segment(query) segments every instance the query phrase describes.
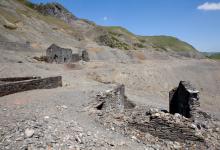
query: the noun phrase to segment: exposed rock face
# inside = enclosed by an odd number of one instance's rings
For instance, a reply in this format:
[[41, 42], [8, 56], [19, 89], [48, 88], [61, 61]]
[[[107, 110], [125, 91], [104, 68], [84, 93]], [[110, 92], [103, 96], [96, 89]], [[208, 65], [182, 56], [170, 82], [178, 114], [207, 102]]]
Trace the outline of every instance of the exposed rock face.
[[170, 113], [173, 114], [178, 113], [188, 118], [192, 118], [194, 120], [197, 115], [198, 108], [200, 107], [199, 96], [199, 91], [194, 88], [188, 81], [181, 81], [179, 84], [178, 88], [173, 89], [169, 94], [170, 103], [169, 110], [170, 108]]
[[67, 23], [71, 23], [79, 18], [76, 17], [65, 8], [61, 5], [58, 3], [49, 3], [47, 4], [41, 4], [37, 6], [36, 7], [37, 10], [41, 13], [45, 15], [55, 16], [55, 17], [60, 19]]

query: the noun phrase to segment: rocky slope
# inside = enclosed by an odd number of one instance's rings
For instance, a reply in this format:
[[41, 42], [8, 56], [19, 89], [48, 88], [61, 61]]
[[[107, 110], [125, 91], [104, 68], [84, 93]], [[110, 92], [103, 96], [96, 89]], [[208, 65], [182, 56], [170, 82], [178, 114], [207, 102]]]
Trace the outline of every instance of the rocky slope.
[[[179, 125], [183, 124], [185, 119], [179, 115], [172, 115], [159, 111], [149, 114], [147, 110], [153, 108], [168, 110], [169, 102], [169, 91], [178, 85], [181, 80], [189, 80], [200, 92], [201, 109], [220, 118], [220, 62], [208, 59], [193, 59], [180, 56], [173, 49], [186, 46], [185, 51], [190, 51], [192, 47], [182, 42], [181, 46], [178, 39], [170, 37], [139, 37], [120, 27], [100, 27], [91, 22], [67, 15], [65, 10], [59, 15], [58, 11], [61, 6], [56, 7], [52, 14], [66, 19], [62, 20], [53, 16], [44, 15], [36, 11], [35, 5], [13, 0], [0, 0], [0, 77], [10, 77], [39, 76], [43, 77], [62, 76], [63, 82], [63, 87], [53, 89], [35, 90], [18, 93], [0, 97], [0, 149], [16, 150], [21, 149], [84, 149], [88, 150], [95, 149], [123, 149], [127, 150], [164, 149], [219, 149], [219, 142], [214, 139], [220, 139], [219, 128], [208, 129], [208, 135], [204, 135], [207, 143], [202, 142], [197, 144], [189, 139], [188, 143], [179, 141], [173, 133], [175, 140], [162, 134], [167, 130], [172, 132]], [[33, 59], [33, 57], [45, 55], [45, 49], [53, 43], [62, 47], [76, 50], [84, 48], [89, 52], [90, 62], [81, 62], [70, 64], [51, 64]], [[97, 97], [104, 95], [108, 99], [109, 93], [116, 84], [125, 84], [125, 94], [132, 106], [138, 106], [123, 114], [113, 113], [104, 113], [106, 109], [98, 110], [90, 109], [90, 104], [97, 103]], [[97, 37], [103, 36], [107, 39], [110, 34], [113, 39], [113, 45], [117, 44], [120, 49], [102, 45]], [[132, 42], [137, 43], [141, 38], [141, 43], [145, 43], [147, 48], [142, 49], [143, 45], [136, 44], [136, 50], [121, 50], [125, 45], [129, 48], [133, 47]], [[138, 131], [147, 120], [154, 129], [151, 131]], [[187, 132], [190, 136], [200, 132], [196, 126], [192, 125], [194, 132]], [[164, 47], [169, 50], [152, 48], [152, 45]], [[103, 41], [112, 44], [108, 39]], [[150, 117], [157, 117], [150, 121]], [[69, 18], [72, 22], [66, 23]], [[157, 124], [163, 122], [162, 126]], [[197, 147], [201, 144], [201, 148]]]
[[[109, 47], [113, 49], [130, 50], [139, 50], [150, 51], [165, 52], [169, 55], [175, 55], [198, 58], [204, 58], [204, 56], [200, 53], [192, 46], [176, 38], [167, 36], [140, 36], [136, 35], [121, 27], [106, 27], [97, 25], [90, 21], [84, 19], [80, 19], [75, 16], [61, 5], [57, 3], [41, 4], [34, 4], [29, 2], [25, 0], [11, 0], [7, 1], [3, 0], [1, 3], [1, 16], [0, 20], [3, 25], [5, 32], [0, 34], [5, 36], [6, 31], [10, 36], [10, 40], [15, 41], [29, 41], [33, 42], [36, 47], [37, 44], [40, 48], [44, 48], [50, 43], [54, 43], [64, 45], [67, 47], [79, 47], [84, 46], [89, 44], [96, 45], [96, 47], [103, 46]], [[64, 37], [65, 41], [61, 42], [61, 38], [57, 39], [59, 37]]]

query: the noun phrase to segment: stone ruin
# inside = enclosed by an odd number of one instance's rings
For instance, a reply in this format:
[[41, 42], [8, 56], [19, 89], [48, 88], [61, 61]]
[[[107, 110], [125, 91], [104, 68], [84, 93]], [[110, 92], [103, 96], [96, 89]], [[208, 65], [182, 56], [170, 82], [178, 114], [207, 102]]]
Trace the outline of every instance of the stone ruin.
[[80, 51], [82, 52], [74, 52], [70, 49], [64, 48], [62, 48], [54, 44], [52, 44], [46, 51], [47, 62], [52, 63], [54, 62], [59, 63], [66, 63], [77, 62], [81, 60], [88, 62], [90, 60], [89, 57], [88, 52], [85, 50]]
[[62, 77], [60, 76], [56, 76], [58, 77], [49, 77], [45, 78], [37, 77], [22, 77], [4, 78], [0, 78], [0, 96], [3, 96], [20, 92], [37, 89], [50, 89], [60, 87], [62, 86]]
[[[95, 119], [101, 124], [107, 128], [119, 133], [120, 133], [147, 145], [159, 145], [163, 148], [160, 149], [176, 149], [172, 143], [178, 142], [179, 148], [183, 148], [208, 149], [215, 149], [220, 147], [220, 138], [219, 125], [215, 122], [218, 122], [205, 112], [199, 110], [199, 99], [198, 92], [190, 83], [185, 81], [181, 81], [178, 88], [176, 88], [170, 92], [170, 113], [167, 111], [161, 110], [147, 106], [137, 106], [130, 101], [128, 99], [125, 95], [125, 90], [124, 85], [118, 85], [112, 89], [98, 94], [96, 98], [93, 102], [89, 104], [89, 109], [92, 113], [90, 114], [95, 114]], [[195, 118], [199, 114], [200, 116], [196, 120], [191, 118]], [[160, 139], [158, 142], [158, 138]]]
[[169, 102], [169, 112], [172, 114], [178, 113], [187, 118], [191, 118], [191, 119], [195, 120], [198, 115], [198, 111], [200, 106], [199, 97], [199, 91], [194, 88], [190, 83], [189, 81], [181, 81], [179, 84], [179, 86], [170, 91], [169, 96], [170, 101]]

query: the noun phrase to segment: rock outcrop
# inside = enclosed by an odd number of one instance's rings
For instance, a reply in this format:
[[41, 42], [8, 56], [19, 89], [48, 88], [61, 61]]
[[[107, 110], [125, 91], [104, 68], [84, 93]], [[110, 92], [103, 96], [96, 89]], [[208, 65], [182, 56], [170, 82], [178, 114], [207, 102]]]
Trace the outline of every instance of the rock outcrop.
[[58, 3], [49, 3], [47, 4], [41, 4], [36, 6], [35, 9], [39, 12], [44, 15], [48, 15], [53, 16], [64, 21], [65, 22], [70, 24], [74, 21], [78, 19], [78, 18], [68, 11], [68, 10]]

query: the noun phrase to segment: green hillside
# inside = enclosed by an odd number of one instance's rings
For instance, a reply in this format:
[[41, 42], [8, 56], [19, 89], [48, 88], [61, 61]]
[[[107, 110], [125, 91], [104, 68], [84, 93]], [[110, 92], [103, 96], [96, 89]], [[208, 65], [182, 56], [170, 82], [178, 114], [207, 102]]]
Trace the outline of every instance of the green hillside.
[[[68, 22], [63, 22], [69, 18], [73, 18], [73, 22], [76, 17], [63, 7], [60, 6], [61, 11], [59, 15], [54, 16], [50, 14], [45, 14], [48, 12], [45, 10], [43, 15], [37, 15], [36, 11], [39, 11], [39, 7], [47, 9], [51, 12], [54, 8], [53, 4], [54, 5], [61, 5], [55, 3], [47, 4], [43, 7], [43, 5], [34, 4], [27, 0], [18, 0], [19, 2], [24, 4], [30, 8], [35, 10], [29, 12], [30, 16], [33, 14], [39, 18], [51, 24], [55, 24], [61, 27], [65, 30], [70, 30], [72, 33], [74, 30], [74, 35], [80, 36], [80, 39], [90, 38], [96, 42], [100, 45], [108, 46], [112, 48], [116, 48], [124, 50], [150, 49], [160, 51], [183, 52], [198, 52], [195, 48], [189, 44], [174, 37], [168, 36], [140, 36], [136, 35], [124, 28], [119, 26], [100, 26], [95, 24], [91, 25], [94, 26], [86, 32], [91, 36], [85, 35], [79, 31], [84, 31], [84, 26], [77, 26], [72, 24], [68, 24]], [[83, 19], [76, 20], [84, 24], [85, 28], [91, 26], [88, 21], [84, 21]], [[66, 13], [66, 18], [62, 15]], [[62, 18], [57, 18], [57, 16], [62, 16]]]

